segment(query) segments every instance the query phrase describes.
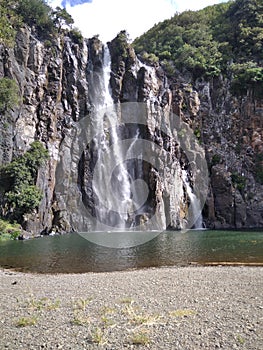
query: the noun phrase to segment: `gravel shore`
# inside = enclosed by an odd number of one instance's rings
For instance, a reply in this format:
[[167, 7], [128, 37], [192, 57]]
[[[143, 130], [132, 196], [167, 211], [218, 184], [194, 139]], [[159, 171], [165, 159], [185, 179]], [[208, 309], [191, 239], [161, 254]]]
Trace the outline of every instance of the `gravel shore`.
[[70, 349], [74, 350], [83, 349], [136, 349], [193, 350], [232, 349], [263, 350], [263, 267], [234, 266], [190, 266], [186, 267], [157, 268], [121, 272], [49, 275], [26, 274], [7, 270], [0, 270], [0, 349], [24, 350], [33, 349]]

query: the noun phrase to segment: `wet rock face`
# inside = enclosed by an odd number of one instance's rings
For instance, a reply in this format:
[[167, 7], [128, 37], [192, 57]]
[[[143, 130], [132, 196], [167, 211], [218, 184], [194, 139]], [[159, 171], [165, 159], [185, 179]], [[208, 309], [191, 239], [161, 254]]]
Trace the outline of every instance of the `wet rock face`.
[[216, 218], [215, 226], [220, 228], [226, 226], [239, 228], [244, 227], [262, 227], [263, 222], [262, 217], [263, 190], [262, 181], [259, 174], [262, 172], [262, 149], [261, 151], [263, 134], [262, 121], [263, 120], [262, 105], [263, 101], [255, 100], [249, 90], [246, 96], [237, 97], [230, 94], [230, 82], [220, 77], [208, 83], [202, 81], [196, 82], [196, 88], [199, 94], [200, 102], [200, 110], [199, 115], [202, 128], [202, 137], [211, 174], [211, 181], [214, 203], [214, 212], [211, 216]]
[[[159, 147], [158, 165], [153, 166], [146, 162], [141, 165], [142, 173], [141, 178], [150, 186], [146, 209], [136, 217], [136, 221], [146, 223], [157, 212], [155, 219], [162, 227], [179, 228], [183, 226], [190, 206], [181, 176], [183, 170], [187, 171], [193, 184], [197, 181], [198, 173], [191, 170], [191, 161], [197, 165], [205, 150], [210, 176], [210, 188], [205, 207], [204, 216], [207, 226], [219, 228], [263, 226], [263, 190], [259, 180], [263, 146], [263, 101], [256, 101], [249, 94], [241, 99], [231, 96], [229, 82], [221, 78], [210, 82], [196, 81], [194, 85], [184, 82], [183, 77], [168, 80], [161, 66], [150, 67], [139, 61], [134, 52], [121, 36], [121, 41], [115, 38], [109, 45], [112, 60], [110, 84], [114, 103], [145, 102], [148, 107], [143, 127], [138, 126], [140, 132], [138, 137], [149, 141], [148, 146], [141, 150], [147, 153], [156, 152], [155, 145]], [[52, 43], [38, 41], [28, 28], [22, 28], [17, 36], [15, 49], [0, 48], [0, 75], [15, 79], [18, 83], [23, 104], [10, 111], [8, 118], [0, 116], [0, 164], [7, 164], [15, 156], [24, 152], [35, 138], [42, 141], [49, 151], [50, 159], [47, 165], [39, 171], [37, 183], [45, 195], [37, 211], [25, 217], [24, 229], [35, 235], [56, 231], [63, 232], [76, 231], [80, 228], [89, 230], [92, 224], [86, 216], [86, 209], [94, 217], [92, 180], [96, 157], [91, 153], [92, 146], [82, 141], [91, 139], [91, 130], [94, 123], [92, 111], [94, 98], [100, 91], [100, 79], [103, 62], [103, 45], [96, 37], [77, 44], [70, 37], [54, 38]], [[175, 140], [179, 133], [175, 120], [175, 115], [190, 126], [200, 146], [195, 152], [191, 152], [190, 140], [186, 140], [184, 146], [190, 150], [186, 155]], [[134, 124], [129, 126], [122, 122], [120, 114], [120, 126], [118, 131], [121, 139], [137, 136]], [[139, 173], [139, 166], [132, 164], [131, 174]], [[78, 184], [73, 188], [72, 183]]]

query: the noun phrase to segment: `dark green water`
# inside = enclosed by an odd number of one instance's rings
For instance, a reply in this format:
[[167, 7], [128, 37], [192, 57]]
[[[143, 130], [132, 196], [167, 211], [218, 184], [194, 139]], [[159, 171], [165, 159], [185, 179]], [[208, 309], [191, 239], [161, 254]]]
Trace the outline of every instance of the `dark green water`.
[[263, 264], [263, 230], [259, 231], [212, 231], [208, 230], [200, 231], [191, 230], [186, 232], [164, 232], [152, 240], [142, 245], [121, 249], [109, 248], [91, 243], [77, 234], [41, 238], [25, 241], [16, 241], [0, 242], [0, 266], [27, 272], [50, 273], [72, 273], [95, 272], [124, 270], [138, 268], [178, 265], [186, 265], [192, 263], [197, 263], [201, 264], [227, 262], [232, 263]]

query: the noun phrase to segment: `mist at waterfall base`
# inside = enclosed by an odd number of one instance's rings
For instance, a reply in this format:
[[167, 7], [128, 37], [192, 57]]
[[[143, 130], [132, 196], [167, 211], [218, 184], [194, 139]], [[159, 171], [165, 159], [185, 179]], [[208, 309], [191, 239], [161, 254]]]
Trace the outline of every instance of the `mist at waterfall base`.
[[[74, 169], [68, 169], [68, 173], [58, 171], [56, 175], [56, 193], [58, 198], [63, 199], [63, 203], [70, 202], [71, 216], [80, 217], [75, 222], [75, 231], [91, 242], [113, 248], [123, 248], [142, 244], [154, 238], [171, 225], [171, 219], [175, 228], [184, 230], [203, 227], [201, 211], [205, 201], [208, 185], [208, 172], [204, 152], [190, 127], [169, 110], [162, 111], [158, 106], [156, 96], [151, 91], [148, 101], [143, 103], [131, 102], [114, 104], [110, 85], [111, 73], [111, 58], [108, 46], [104, 44], [102, 54], [102, 65], [93, 66], [97, 63], [90, 62], [88, 73], [89, 88], [89, 98], [92, 102], [92, 114], [76, 123], [77, 139], [65, 138], [66, 153], [70, 142], [73, 156], [80, 159], [77, 177]], [[157, 85], [156, 73], [153, 67], [146, 66], [137, 59], [133, 74], [137, 74], [143, 66], [153, 81]], [[148, 120], [149, 113], [154, 115], [156, 125], [150, 135]], [[168, 203], [172, 195], [177, 204], [171, 210]], [[183, 168], [175, 153], [184, 154]], [[166, 179], [167, 168], [174, 178]], [[62, 163], [67, 154], [62, 152], [60, 158]], [[166, 210], [175, 212], [173, 219]], [[71, 199], [79, 193], [77, 202]], [[155, 198], [159, 191], [159, 199]]]

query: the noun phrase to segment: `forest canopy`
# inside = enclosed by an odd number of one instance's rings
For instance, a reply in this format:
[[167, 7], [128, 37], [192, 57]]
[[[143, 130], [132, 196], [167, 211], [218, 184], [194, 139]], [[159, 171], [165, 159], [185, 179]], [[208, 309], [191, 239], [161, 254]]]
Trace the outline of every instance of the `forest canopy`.
[[141, 55], [143, 59], [154, 62], [157, 60], [167, 68], [168, 73], [173, 74], [175, 70], [191, 72], [194, 78], [202, 76], [216, 76], [222, 73], [233, 76], [236, 89], [251, 87], [262, 87], [263, 79], [263, 0], [236, 0], [207, 7], [199, 11], [187, 11], [176, 14], [170, 19], [157, 24], [147, 32], [136, 39], [133, 43], [136, 53]]
[[16, 33], [18, 28], [25, 24], [31, 27], [40, 38], [47, 38], [60, 32], [62, 28], [69, 27], [70, 29], [74, 22], [70, 14], [68, 14], [66, 10], [58, 7], [54, 10], [43, 0], [0, 0], [0, 43], [10, 47], [14, 46]]

